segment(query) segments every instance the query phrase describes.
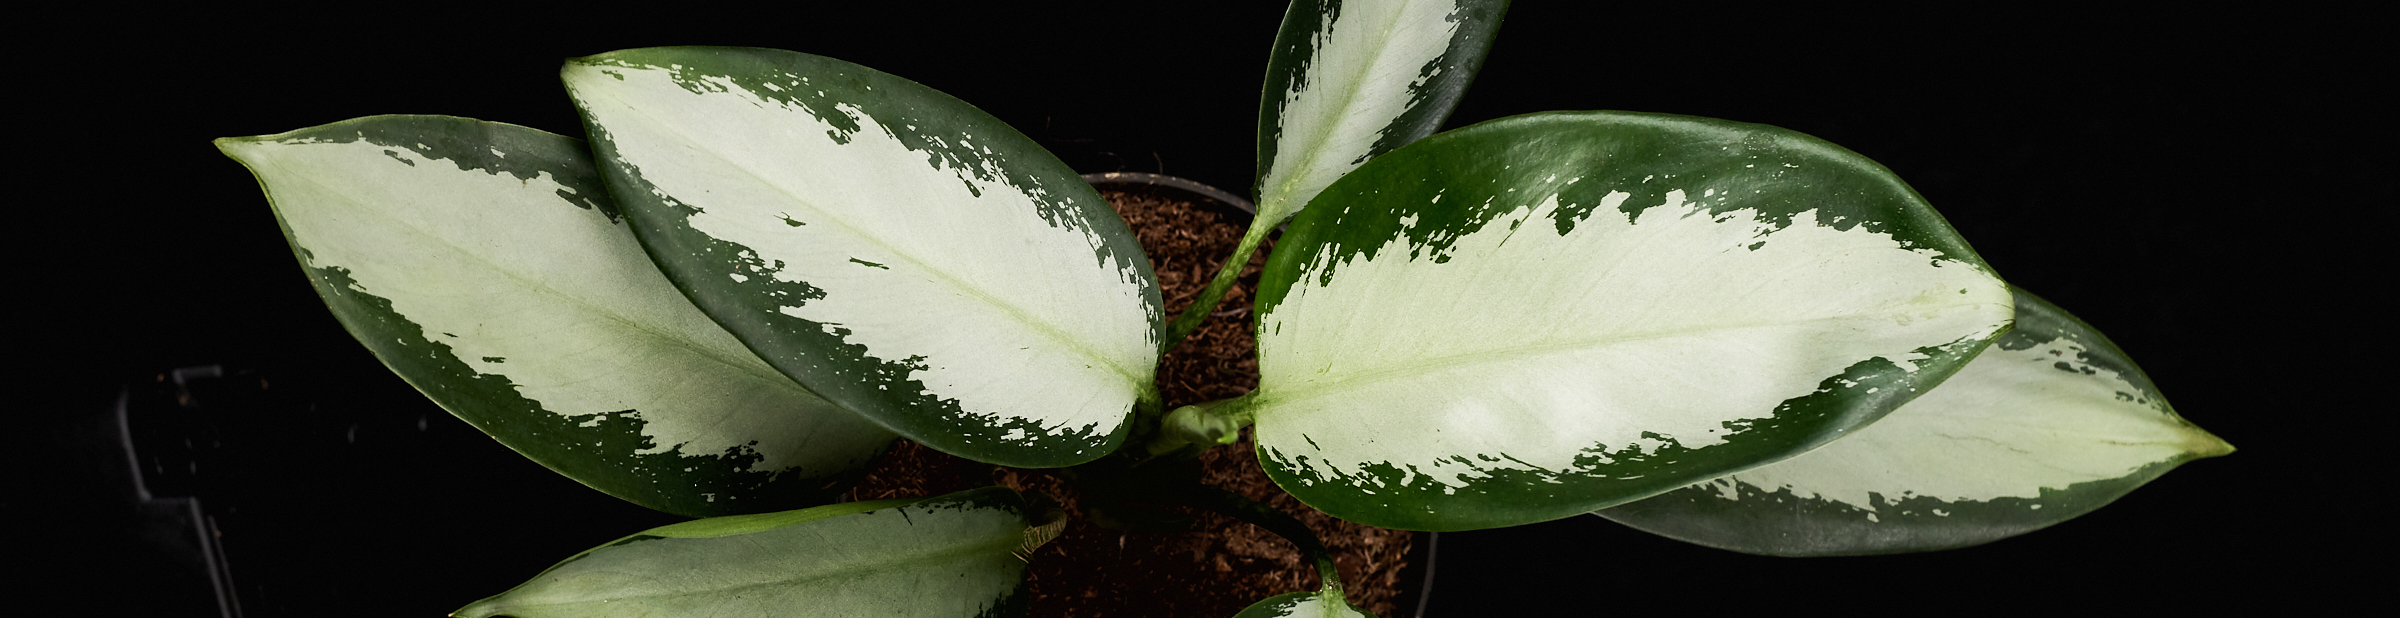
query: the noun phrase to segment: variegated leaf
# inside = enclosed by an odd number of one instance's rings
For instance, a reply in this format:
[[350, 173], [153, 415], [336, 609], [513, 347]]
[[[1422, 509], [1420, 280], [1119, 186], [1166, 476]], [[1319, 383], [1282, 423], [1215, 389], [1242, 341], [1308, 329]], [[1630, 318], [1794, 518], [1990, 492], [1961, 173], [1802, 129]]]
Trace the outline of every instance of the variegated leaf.
[[1295, 0], [1289, 7], [1271, 55], [1259, 120], [1258, 209], [1260, 224], [1270, 228], [1295, 214], [1326, 186], [1369, 159], [1436, 132], [1457, 103], [1489, 50], [1508, 3], [1503, 0], [1393, 0], [1389, 1]]
[[1289, 593], [1264, 599], [1238, 613], [1234, 618], [1376, 618], [1375, 614], [1347, 602], [1338, 591], [1330, 594], [1320, 590]]
[[1136, 400], [1153, 399], [1160, 303], [1156, 282], [1131, 233], [1090, 186], [1061, 162], [1000, 121], [931, 88], [839, 60], [785, 51], [738, 48], [653, 48], [571, 60], [563, 76], [587, 123], [605, 174], [645, 246], [694, 302], [774, 366], [819, 394], [927, 446], [976, 460], [1020, 467], [1066, 466], [1098, 458], [1121, 443]]
[[2009, 325], [2008, 290], [1922, 199], [1885, 169], [1840, 147], [1774, 127], [1688, 117], [1614, 112], [1558, 112], [1508, 118], [1438, 135], [1382, 156], [1329, 187], [1293, 223], [1265, 272], [1259, 305], [1261, 387], [1243, 403], [1255, 417], [1259, 457], [1276, 482], [1314, 507], [1348, 520], [1396, 529], [1451, 530], [1517, 525], [1588, 512], [1795, 455], [1875, 419], [1951, 373]]
[[515, 588], [451, 613], [458, 618], [729, 616], [887, 616], [912, 618], [1021, 616], [1025, 614], [1024, 562], [1013, 554], [1028, 525], [1021, 496], [1004, 488], [990, 487], [934, 498], [848, 503], [787, 512], [706, 519], [651, 529], [572, 556]]
[[623, 223], [581, 141], [521, 127], [441, 116], [377, 116], [268, 136], [219, 139], [218, 146], [256, 174], [312, 283], [347, 329], [401, 376], [448, 410], [537, 462], [610, 494], [659, 510], [694, 516], [772, 511], [823, 503], [854, 479], [894, 435], [807, 392], [768, 366], [709, 320], [660, 275]]
[[2179, 417], [2127, 356], [2093, 328], [2046, 301], [2020, 290], [2016, 292], [2017, 326], [1941, 386], [1852, 435], [1801, 456], [1594, 513], [1626, 525], [1689, 542], [1750, 553], [1793, 556], [1874, 554], [1945, 549], [1984, 543], [2040, 529], [2097, 509], [2186, 461], [2231, 453], [2233, 447]]

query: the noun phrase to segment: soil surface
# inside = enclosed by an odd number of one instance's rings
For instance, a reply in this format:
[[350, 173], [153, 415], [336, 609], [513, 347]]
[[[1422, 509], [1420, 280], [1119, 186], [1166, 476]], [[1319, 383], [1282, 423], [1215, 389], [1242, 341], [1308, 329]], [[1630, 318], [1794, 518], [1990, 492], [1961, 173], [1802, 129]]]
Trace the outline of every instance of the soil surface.
[[[860, 500], [937, 495], [995, 484], [1049, 497], [1063, 505], [1070, 518], [1062, 535], [1028, 556], [1032, 616], [1044, 618], [1129, 617], [1227, 618], [1263, 598], [1317, 587], [1315, 571], [1290, 542], [1260, 528], [1205, 511], [1163, 506], [1194, 520], [1189, 532], [1130, 532], [1099, 526], [1084, 511], [1072, 486], [1046, 471], [1000, 468], [956, 458], [901, 439], [851, 495]], [[1394, 616], [1403, 567], [1414, 533], [1353, 524], [1315, 511], [1277, 488], [1259, 467], [1246, 429], [1242, 441], [1201, 454], [1202, 481], [1274, 507], [1308, 524], [1333, 553], [1350, 601], [1381, 616]], [[1169, 320], [1191, 303], [1238, 241], [1244, 229], [1220, 215], [1186, 202], [1142, 191], [1102, 191], [1135, 232], [1159, 276]], [[1158, 383], [1167, 408], [1237, 396], [1256, 388], [1258, 376], [1249, 306], [1266, 251], [1261, 250], [1210, 320], [1162, 361]]]

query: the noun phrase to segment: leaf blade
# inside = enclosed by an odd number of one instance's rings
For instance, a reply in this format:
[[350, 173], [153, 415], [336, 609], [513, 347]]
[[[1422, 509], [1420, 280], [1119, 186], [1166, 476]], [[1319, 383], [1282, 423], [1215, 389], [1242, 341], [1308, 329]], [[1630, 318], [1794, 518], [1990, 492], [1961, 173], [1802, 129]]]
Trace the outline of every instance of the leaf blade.
[[1856, 434], [1799, 457], [1594, 513], [1613, 521], [1680, 540], [1747, 553], [1791, 556], [1858, 555], [1940, 550], [1987, 543], [2061, 523], [2105, 505], [2187, 461], [2230, 453], [2233, 447], [2178, 416], [2128, 356], [2096, 330], [2043, 299], [2017, 289], [2018, 326], [1944, 384]]
[[657, 272], [622, 224], [580, 141], [521, 127], [438, 116], [376, 116], [267, 136], [218, 140], [222, 151], [254, 170], [312, 284], [348, 330], [390, 367], [444, 408], [534, 460], [597, 489], [651, 508], [688, 516], [777, 510], [822, 503], [859, 474], [893, 436], [783, 379], [692, 307]]
[[1300, 210], [1323, 188], [1371, 158], [1435, 133], [1455, 107], [1489, 50], [1506, 9], [1506, 1], [1456, 0], [1346, 3], [1339, 0], [1299, 0], [1291, 3], [1278, 34], [1262, 95], [1258, 140], [1258, 225], [1276, 226]]
[[510, 591], [473, 603], [451, 615], [472, 618], [490, 617], [715, 615], [720, 612], [748, 615], [779, 615], [799, 606], [821, 615], [957, 616], [962, 617], [1020, 615], [1024, 613], [1023, 562], [1011, 554], [1027, 527], [1022, 498], [1006, 488], [989, 487], [934, 498], [831, 505], [798, 511], [747, 516], [736, 522], [702, 520], [648, 530], [570, 557]]
[[773, 365], [819, 394], [927, 446], [985, 462], [1024, 467], [1056, 467], [1096, 459], [1122, 440], [1134, 402], [1152, 396], [1160, 304], [1155, 279], [1125, 225], [1075, 173], [997, 119], [922, 85], [838, 60], [791, 52], [738, 48], [652, 48], [572, 60], [563, 72], [612, 184], [646, 246], [693, 301]]
[[1518, 116], [1449, 132], [1387, 154], [1329, 188], [1292, 226], [1261, 283], [1259, 331], [1262, 383], [1252, 398], [1262, 463], [1284, 489], [1330, 514], [1383, 527], [1452, 530], [1523, 524], [1587, 512], [1802, 452], [1887, 412], [1962, 364], [2008, 324], [2007, 289], [1922, 199], [1875, 163], [1816, 139], [1764, 125], [1621, 111]]

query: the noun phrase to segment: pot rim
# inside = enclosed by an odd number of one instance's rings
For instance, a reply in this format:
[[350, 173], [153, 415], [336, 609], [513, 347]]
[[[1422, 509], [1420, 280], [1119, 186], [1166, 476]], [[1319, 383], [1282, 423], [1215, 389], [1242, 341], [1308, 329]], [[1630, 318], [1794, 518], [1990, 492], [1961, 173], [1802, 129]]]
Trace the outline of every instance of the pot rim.
[[1215, 187], [1187, 179], [1160, 174], [1137, 172], [1101, 172], [1080, 175], [1084, 181], [1096, 187], [1123, 186], [1141, 186], [1160, 187], [1182, 191], [1255, 215], [1256, 207], [1250, 201]]

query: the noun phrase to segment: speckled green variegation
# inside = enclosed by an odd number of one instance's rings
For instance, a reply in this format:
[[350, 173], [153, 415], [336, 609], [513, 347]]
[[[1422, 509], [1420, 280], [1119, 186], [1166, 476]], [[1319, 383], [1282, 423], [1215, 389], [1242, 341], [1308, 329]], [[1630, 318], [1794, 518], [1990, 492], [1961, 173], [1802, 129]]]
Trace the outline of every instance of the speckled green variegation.
[[1368, 160], [1436, 132], [1455, 107], [1491, 47], [1508, 2], [1496, 0], [1395, 0], [1387, 1], [1297, 0], [1289, 6], [1270, 58], [1259, 123], [1257, 187], [1258, 227], [1272, 228], [1297, 212], [1325, 187]]
[[594, 488], [651, 508], [693, 517], [762, 512], [824, 504], [859, 475], [894, 435], [811, 394], [764, 363], [697, 310], [659, 273], [624, 224], [581, 141], [522, 127], [442, 116], [376, 116], [267, 136], [219, 139], [218, 147], [255, 173], [312, 284], [347, 329], [404, 379], [454, 414], [530, 458]]
[[1121, 444], [1137, 401], [1153, 400], [1161, 305], [1156, 282], [1129, 228], [1077, 174], [1009, 126], [954, 98], [912, 82], [840, 60], [774, 49], [684, 47], [629, 50], [571, 60], [562, 72], [608, 180], [643, 243], [665, 272], [697, 305], [772, 365], [822, 396], [926, 446], [979, 461], [1021, 467], [1062, 467], [1099, 458]]
[[1881, 166], [1831, 144], [1773, 127], [1699, 118], [1616, 112], [1560, 112], [1507, 118], [1441, 134], [1381, 156], [1329, 187], [1295, 219], [1264, 274], [1258, 306], [1262, 385], [1242, 404], [1255, 416], [1259, 458], [1279, 485], [1324, 512], [1369, 525], [1420, 530], [1456, 530], [1524, 524], [1584, 513], [1792, 456], [1876, 419], [1953, 372], [2010, 324], [2009, 291], [1921, 198]]
[[2016, 294], [2017, 325], [1941, 386], [1852, 435], [1801, 456], [1594, 513], [1620, 523], [1688, 542], [1751, 553], [1792, 556], [1851, 555], [1940, 550], [1984, 543], [2044, 528], [2099, 508], [2188, 460], [2229, 454], [2234, 448], [2178, 416], [2126, 354], [2094, 329], [2049, 302], [2019, 290]]
[[1506, 0], [1392, 0], [1386, 1], [1298, 0], [1289, 5], [1275, 42], [1260, 105], [1257, 145], [1257, 217], [1205, 290], [1166, 330], [1170, 344], [1192, 333], [1214, 308], [1270, 231], [1297, 212], [1324, 187], [1374, 157], [1438, 131], [1486, 55], [1506, 7]]
[[1378, 618], [1374, 614], [1347, 602], [1338, 591], [1330, 592], [1318, 590], [1289, 593], [1262, 600], [1241, 611], [1233, 618]]

